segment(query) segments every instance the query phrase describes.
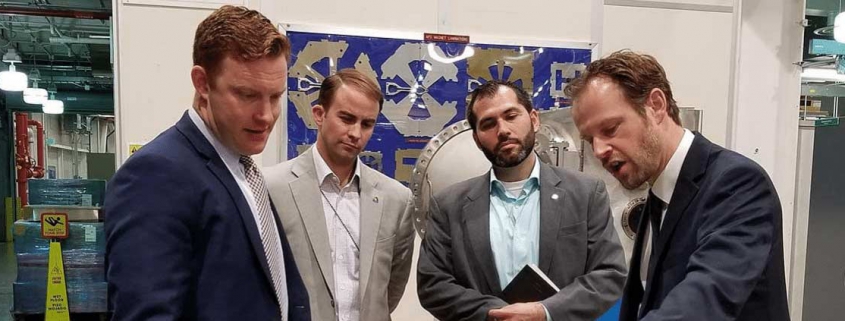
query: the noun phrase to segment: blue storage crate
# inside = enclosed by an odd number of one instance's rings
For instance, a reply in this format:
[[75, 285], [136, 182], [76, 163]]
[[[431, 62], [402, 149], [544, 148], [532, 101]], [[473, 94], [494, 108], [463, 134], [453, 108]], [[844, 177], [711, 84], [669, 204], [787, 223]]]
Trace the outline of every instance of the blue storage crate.
[[103, 205], [106, 185], [106, 180], [68, 179], [28, 179], [29, 204], [34, 205], [53, 205], [76, 206], [92, 206], [99, 207]]

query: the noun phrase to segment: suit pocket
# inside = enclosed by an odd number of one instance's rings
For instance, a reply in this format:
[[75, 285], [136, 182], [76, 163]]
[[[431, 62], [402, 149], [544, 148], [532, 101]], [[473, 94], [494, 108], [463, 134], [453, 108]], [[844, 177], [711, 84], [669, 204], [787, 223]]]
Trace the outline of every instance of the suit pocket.
[[555, 242], [555, 254], [552, 259], [552, 270], [549, 275], [557, 274], [558, 278], [552, 278], [559, 285], [563, 285], [571, 283], [574, 278], [583, 274], [586, 266], [588, 241], [587, 234], [587, 226], [586, 221], [562, 227], [559, 230], [557, 239]]
[[559, 237], [563, 237], [581, 234], [583, 235], [587, 235], [587, 223], [588, 222], [584, 221], [579, 223], [562, 227], [560, 229], [558, 235]]
[[376, 243], [381, 243], [391, 241], [396, 237], [396, 233], [395, 233], [390, 236], [380, 239], [377, 240]]
[[366, 289], [360, 289], [361, 293], [365, 296], [364, 300], [382, 307], [377, 309], [387, 311], [387, 288], [390, 277], [393, 255], [394, 243], [396, 239], [396, 234], [384, 238], [378, 239], [375, 244], [374, 255], [369, 277], [369, 282]]

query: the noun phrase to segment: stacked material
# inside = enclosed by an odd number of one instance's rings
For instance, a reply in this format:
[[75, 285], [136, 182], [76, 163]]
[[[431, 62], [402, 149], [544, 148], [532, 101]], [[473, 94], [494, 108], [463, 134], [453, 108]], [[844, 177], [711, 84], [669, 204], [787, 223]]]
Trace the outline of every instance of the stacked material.
[[[94, 313], [107, 311], [107, 287], [104, 268], [105, 246], [105, 237], [102, 222], [71, 222], [69, 224], [69, 237], [62, 241], [62, 251], [67, 289], [69, 309], [71, 313]], [[35, 314], [44, 313], [46, 297], [48, 268], [49, 240], [41, 237], [40, 222], [18, 221], [13, 225], [14, 242], [17, 261], [17, 278], [13, 286], [14, 299], [13, 314]]]
[[50, 205], [100, 207], [103, 205], [106, 185], [106, 181], [102, 180], [72, 179], [28, 179], [29, 205]]

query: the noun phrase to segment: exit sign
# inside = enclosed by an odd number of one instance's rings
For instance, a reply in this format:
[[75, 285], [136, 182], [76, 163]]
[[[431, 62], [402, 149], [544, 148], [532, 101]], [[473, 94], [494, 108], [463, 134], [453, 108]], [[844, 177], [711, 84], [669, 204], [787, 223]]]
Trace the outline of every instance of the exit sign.
[[827, 118], [823, 119], [818, 119], [814, 121], [814, 126], [817, 127], [838, 126], [840, 122], [838, 118]]

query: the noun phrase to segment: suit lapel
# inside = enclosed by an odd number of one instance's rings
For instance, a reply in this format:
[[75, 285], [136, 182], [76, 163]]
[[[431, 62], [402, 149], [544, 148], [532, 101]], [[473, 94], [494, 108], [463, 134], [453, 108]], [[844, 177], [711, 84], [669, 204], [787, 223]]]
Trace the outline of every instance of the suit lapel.
[[[662, 262], [675, 229], [686, 213], [687, 208], [695, 197], [699, 189], [697, 182], [706, 170], [710, 152], [710, 143], [697, 133], [682, 166], [682, 167], [659, 233], [657, 243], [653, 245], [652, 256], [649, 261], [648, 272], [648, 280], [643, 301], [644, 307], [649, 307], [653, 293], [652, 280], [656, 277], [655, 272], [656, 267]], [[644, 216], [642, 220], [649, 221]]]
[[176, 127], [191, 143], [197, 150], [202, 155], [208, 160], [206, 166], [209, 170], [221, 183], [227, 191], [232, 199], [240, 215], [253, 250], [259, 259], [260, 264], [268, 282], [273, 283], [268, 264], [259, 233], [252, 211], [244, 195], [233, 176], [219, 155], [209, 141], [203, 135], [190, 118], [186, 111], [182, 118], [177, 122]]
[[239, 213], [241, 216], [251, 244], [254, 252], [258, 256], [260, 263], [268, 281], [272, 284], [272, 279], [263, 246], [253, 213], [240, 188], [225, 165], [219, 158], [210, 160], [206, 165], [209, 169], [223, 184], [235, 203]]
[[488, 174], [477, 178], [478, 182], [470, 185], [476, 187], [467, 194], [467, 202], [464, 206], [462, 215], [464, 227], [474, 253], [478, 262], [478, 266], [481, 270], [489, 288], [496, 294], [500, 293], [502, 289], [499, 282], [490, 242], [490, 220], [489, 216], [490, 208], [490, 200], [489, 196], [490, 182], [490, 173], [488, 170]]
[[540, 162], [540, 226], [539, 249], [539, 267], [544, 273], [549, 274], [557, 243], [557, 236], [559, 232], [562, 219], [564, 199], [565, 194], [563, 189], [559, 187], [561, 179], [548, 164]]
[[369, 167], [359, 162], [359, 166], [363, 166], [361, 169], [361, 180], [359, 185], [360, 205], [360, 229], [361, 233], [360, 240], [360, 285], [359, 290], [362, 303], [365, 296], [375, 252], [376, 243], [383, 213], [383, 209], [386, 198], [382, 197], [378, 187], [378, 182], [373, 179], [374, 174]]
[[291, 169], [292, 173], [298, 178], [290, 182], [290, 186], [293, 198], [300, 216], [306, 229], [306, 233], [323, 276], [332, 297], [335, 297], [332, 258], [324, 210], [322, 204], [321, 194], [311, 151], [309, 150], [296, 159]]

